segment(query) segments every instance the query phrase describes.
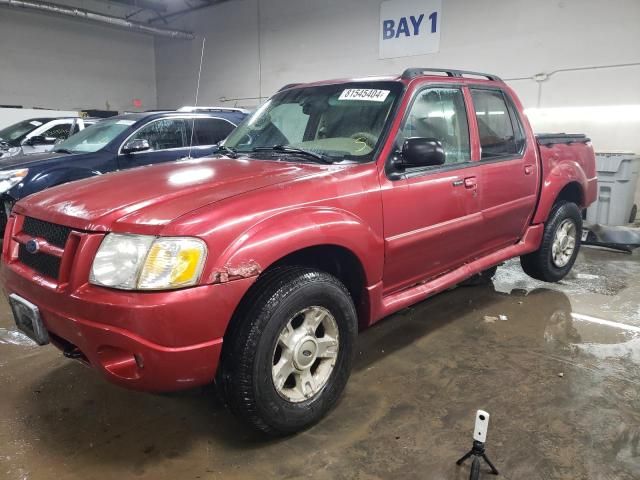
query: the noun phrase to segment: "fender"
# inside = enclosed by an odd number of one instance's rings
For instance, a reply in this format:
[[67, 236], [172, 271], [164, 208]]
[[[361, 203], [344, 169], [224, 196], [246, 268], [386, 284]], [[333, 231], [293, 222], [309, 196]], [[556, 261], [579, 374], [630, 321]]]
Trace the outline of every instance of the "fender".
[[579, 206], [585, 207], [585, 192], [587, 192], [589, 187], [589, 182], [582, 167], [576, 162], [566, 160], [553, 166], [549, 173], [543, 176], [543, 181], [540, 194], [540, 198], [531, 224], [542, 223], [546, 221], [555, 202], [563, 188], [571, 183], [578, 183], [581, 191], [581, 196]]
[[256, 276], [273, 264], [287, 255], [308, 247], [330, 245], [342, 247], [352, 252], [359, 260], [363, 268], [366, 285], [373, 285], [381, 280], [384, 261], [384, 242], [382, 236], [374, 231], [358, 217], [341, 209], [326, 207], [298, 207], [294, 210], [288, 210], [264, 219], [247, 229], [232, 242], [214, 262], [203, 277], [206, 283], [222, 283], [237, 278], [243, 278]]

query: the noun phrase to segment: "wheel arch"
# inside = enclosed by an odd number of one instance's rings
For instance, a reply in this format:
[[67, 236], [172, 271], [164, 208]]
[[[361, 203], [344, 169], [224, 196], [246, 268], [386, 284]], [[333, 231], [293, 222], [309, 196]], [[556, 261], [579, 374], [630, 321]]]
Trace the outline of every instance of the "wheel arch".
[[[240, 235], [221, 255], [207, 274], [209, 283], [225, 283], [238, 278], [255, 277], [254, 286], [269, 272], [278, 267], [293, 265], [318, 269], [334, 275], [345, 285], [351, 295], [357, 310], [360, 325], [367, 325], [370, 315], [370, 301], [367, 288], [381, 280], [384, 258], [384, 241], [369, 226], [350, 213], [335, 209], [311, 208], [277, 215], [255, 225]], [[242, 297], [240, 304], [249, 296], [253, 285]]]
[[532, 224], [542, 223], [546, 221], [554, 205], [560, 200], [570, 201], [577, 204], [580, 209], [586, 207], [586, 194], [588, 182], [585, 173], [579, 166], [565, 163], [557, 166], [543, 181], [539, 202]]

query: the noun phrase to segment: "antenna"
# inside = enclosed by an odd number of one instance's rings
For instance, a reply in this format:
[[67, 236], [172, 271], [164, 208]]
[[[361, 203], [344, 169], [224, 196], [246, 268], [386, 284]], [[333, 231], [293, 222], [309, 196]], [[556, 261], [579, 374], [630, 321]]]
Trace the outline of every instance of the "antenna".
[[[197, 111], [198, 99], [201, 76], [203, 61], [206, 39], [206, 37], [203, 37], [200, 62], [197, 81], [194, 105], [196, 111]], [[195, 126], [195, 115], [192, 118], [192, 128], [190, 138], [189, 150], [187, 158], [191, 158], [191, 156]]]

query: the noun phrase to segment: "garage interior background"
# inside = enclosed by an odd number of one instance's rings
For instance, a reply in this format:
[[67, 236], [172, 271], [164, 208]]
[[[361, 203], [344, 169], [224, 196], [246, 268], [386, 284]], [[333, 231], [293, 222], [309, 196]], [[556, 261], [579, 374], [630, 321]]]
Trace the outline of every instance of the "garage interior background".
[[[521, 97], [536, 131], [575, 131], [589, 134], [597, 151], [640, 151], [640, 30], [636, 21], [640, 16], [640, 3], [636, 0], [542, 0], [534, 3], [527, 0], [443, 0], [439, 53], [383, 60], [378, 58], [379, 0], [301, 0], [230, 0], [171, 19], [166, 27], [195, 32], [195, 41], [161, 38], [77, 20], [7, 8], [0, 9], [0, 86], [0, 103], [68, 110], [93, 108], [129, 111], [176, 107], [193, 104], [202, 37], [207, 38], [200, 93], [200, 104], [254, 107], [285, 84], [330, 78], [399, 73], [408, 66], [433, 66], [487, 71], [505, 78]], [[78, 7], [120, 13], [121, 5], [93, 0], [57, 2]], [[134, 108], [132, 99], [141, 99], [142, 107]]]

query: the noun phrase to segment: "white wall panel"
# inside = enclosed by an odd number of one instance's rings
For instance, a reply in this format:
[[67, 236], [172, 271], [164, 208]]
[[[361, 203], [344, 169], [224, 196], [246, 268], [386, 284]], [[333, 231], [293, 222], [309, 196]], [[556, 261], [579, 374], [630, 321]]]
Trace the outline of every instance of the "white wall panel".
[[0, 8], [0, 104], [31, 106], [59, 109], [73, 109], [86, 108], [120, 110], [135, 110], [132, 103], [133, 99], [142, 99], [142, 109], [156, 108], [155, 56], [152, 37], [78, 20], [62, 18], [55, 15]]

